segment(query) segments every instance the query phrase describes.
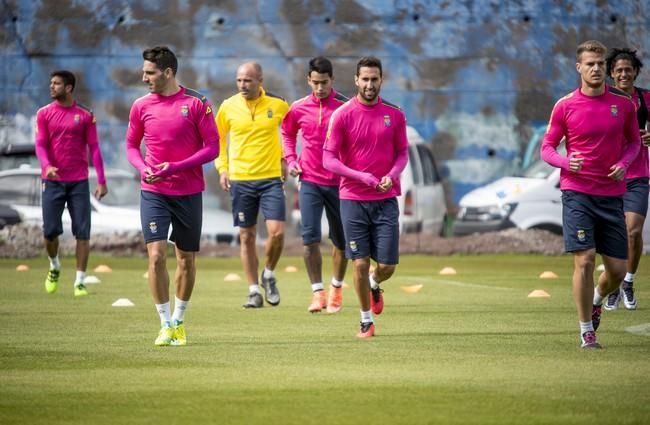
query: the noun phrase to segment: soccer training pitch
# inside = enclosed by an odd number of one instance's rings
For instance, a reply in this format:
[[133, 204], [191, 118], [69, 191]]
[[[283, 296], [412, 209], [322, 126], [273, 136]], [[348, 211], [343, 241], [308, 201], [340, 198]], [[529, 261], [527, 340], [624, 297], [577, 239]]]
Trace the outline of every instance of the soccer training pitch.
[[[639, 310], [604, 311], [598, 336], [604, 350], [580, 350], [577, 319], [571, 293], [572, 257], [505, 256], [402, 257], [394, 278], [384, 285], [385, 312], [375, 317], [377, 336], [367, 341], [355, 338], [360, 318], [349, 267], [342, 312], [335, 315], [306, 313], [311, 294], [301, 257], [282, 258], [277, 273], [282, 299], [279, 307], [256, 310], [241, 310], [247, 291], [245, 282], [223, 281], [228, 273], [242, 274], [239, 259], [198, 258], [197, 284], [185, 318], [188, 340], [187, 347], [153, 347], [159, 323], [145, 279], [146, 260], [90, 256], [89, 274], [97, 276], [102, 283], [89, 285], [90, 296], [78, 300], [73, 298], [74, 259], [65, 257], [59, 291], [49, 296], [44, 289], [47, 259], [0, 260], [0, 424], [519, 424], [647, 424], [650, 420], [650, 259], [643, 258], [636, 283]], [[549, 292], [551, 298], [527, 298], [535, 288]], [[117, 298], [129, 298], [134, 307], [111, 307]], [[108, 274], [92, 272], [98, 264], [107, 264], [114, 270]], [[540, 273], [549, 270], [557, 273], [558, 279], [539, 279]], [[324, 259], [324, 280], [330, 281], [330, 260]], [[423, 285], [417, 293], [406, 293], [401, 286]], [[456, 275], [438, 275], [446, 265], [456, 269]], [[28, 264], [30, 271], [15, 271], [18, 264]], [[298, 272], [285, 272], [289, 265], [297, 266]]]

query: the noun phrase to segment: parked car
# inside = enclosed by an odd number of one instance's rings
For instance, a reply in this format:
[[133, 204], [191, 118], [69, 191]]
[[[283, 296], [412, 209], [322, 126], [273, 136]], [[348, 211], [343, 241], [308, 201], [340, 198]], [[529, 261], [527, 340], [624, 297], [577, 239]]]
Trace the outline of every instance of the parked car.
[[4, 170], [17, 168], [21, 166], [27, 166], [38, 167], [39, 165], [38, 160], [36, 156], [34, 144], [18, 144], [13, 143], [1, 146], [0, 148], [0, 170]]
[[22, 220], [20, 213], [10, 206], [4, 204], [0, 204], [0, 229], [4, 228], [5, 226], [20, 223]]
[[[559, 187], [560, 169], [552, 167], [541, 159], [534, 162], [518, 177], [506, 177], [474, 190], [462, 197], [459, 203], [459, 210], [453, 226], [453, 235], [460, 236], [476, 233], [503, 230], [508, 228], [531, 229], [543, 229], [562, 235], [562, 213], [561, 192]], [[647, 220], [643, 229], [644, 251], [650, 251], [650, 220]]]
[[[140, 203], [140, 184], [137, 176], [127, 171], [115, 169], [106, 169], [105, 173], [109, 190], [108, 194], [100, 201], [91, 196], [91, 219], [93, 235], [126, 231], [141, 232], [139, 201]], [[26, 223], [42, 226], [41, 190], [40, 169], [27, 166], [0, 172], [0, 202], [10, 205], [20, 213]], [[215, 196], [205, 192], [204, 199], [202, 237], [226, 243], [235, 243], [238, 239], [237, 228], [232, 227], [232, 218], [230, 214], [218, 208], [218, 202], [210, 199]], [[64, 237], [71, 237], [69, 214], [64, 212], [62, 218], [64, 230]], [[96, 183], [95, 171], [91, 170], [89, 174], [90, 191], [94, 190]]]
[[[409, 161], [400, 178], [402, 194], [398, 198], [400, 229], [401, 233], [422, 232], [441, 234], [447, 209], [441, 177], [432, 153], [424, 140], [413, 127], [407, 126], [407, 136], [409, 143], [408, 153]], [[293, 199], [291, 216], [293, 222], [300, 226], [300, 214], [297, 191], [299, 186], [295, 184], [296, 191], [293, 195]], [[328, 234], [328, 224], [324, 214], [321, 223], [323, 236]]]

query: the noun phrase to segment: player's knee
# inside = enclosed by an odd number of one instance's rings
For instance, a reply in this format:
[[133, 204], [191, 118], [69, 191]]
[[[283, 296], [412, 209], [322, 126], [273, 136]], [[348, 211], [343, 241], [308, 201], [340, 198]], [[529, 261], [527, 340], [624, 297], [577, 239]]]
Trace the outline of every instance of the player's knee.
[[395, 271], [396, 267], [395, 265], [378, 264], [375, 272], [377, 275], [382, 281], [387, 279], [391, 277]]

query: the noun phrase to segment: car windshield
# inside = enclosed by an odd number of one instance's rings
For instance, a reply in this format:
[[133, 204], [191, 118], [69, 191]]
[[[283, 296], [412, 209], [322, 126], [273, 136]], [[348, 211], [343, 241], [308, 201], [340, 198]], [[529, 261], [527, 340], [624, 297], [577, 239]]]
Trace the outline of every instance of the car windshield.
[[[136, 177], [124, 176], [112, 176], [108, 175], [107, 178], [108, 193], [101, 201], [102, 204], [113, 207], [129, 207], [138, 206], [140, 201], [140, 182], [134, 178]], [[91, 193], [93, 191], [96, 185], [96, 177], [92, 175], [89, 179]]]

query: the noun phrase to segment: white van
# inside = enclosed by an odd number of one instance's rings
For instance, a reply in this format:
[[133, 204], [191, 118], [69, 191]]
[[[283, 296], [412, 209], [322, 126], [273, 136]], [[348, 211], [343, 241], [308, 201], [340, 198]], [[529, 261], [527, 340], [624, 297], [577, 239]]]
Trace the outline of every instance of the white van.
[[[552, 167], [542, 160], [534, 161], [525, 171], [521, 177], [505, 177], [471, 191], [461, 198], [456, 219], [453, 226], [453, 236], [461, 236], [479, 232], [496, 231], [515, 227], [523, 230], [530, 229], [543, 229], [562, 235], [562, 213], [561, 192], [559, 187], [560, 169]], [[647, 220], [643, 229], [644, 251], [650, 250], [650, 220]]]
[[[400, 229], [401, 233], [422, 232], [441, 234], [447, 210], [446, 202], [440, 174], [431, 151], [424, 140], [413, 127], [407, 126], [407, 136], [409, 143], [409, 161], [400, 178], [402, 195], [397, 198], [400, 212]], [[293, 199], [291, 217], [297, 228], [297, 234], [300, 235], [300, 213], [297, 193], [293, 193]], [[324, 214], [321, 222], [322, 232], [325, 237], [328, 233], [328, 224]], [[294, 187], [298, 188], [297, 183]]]

